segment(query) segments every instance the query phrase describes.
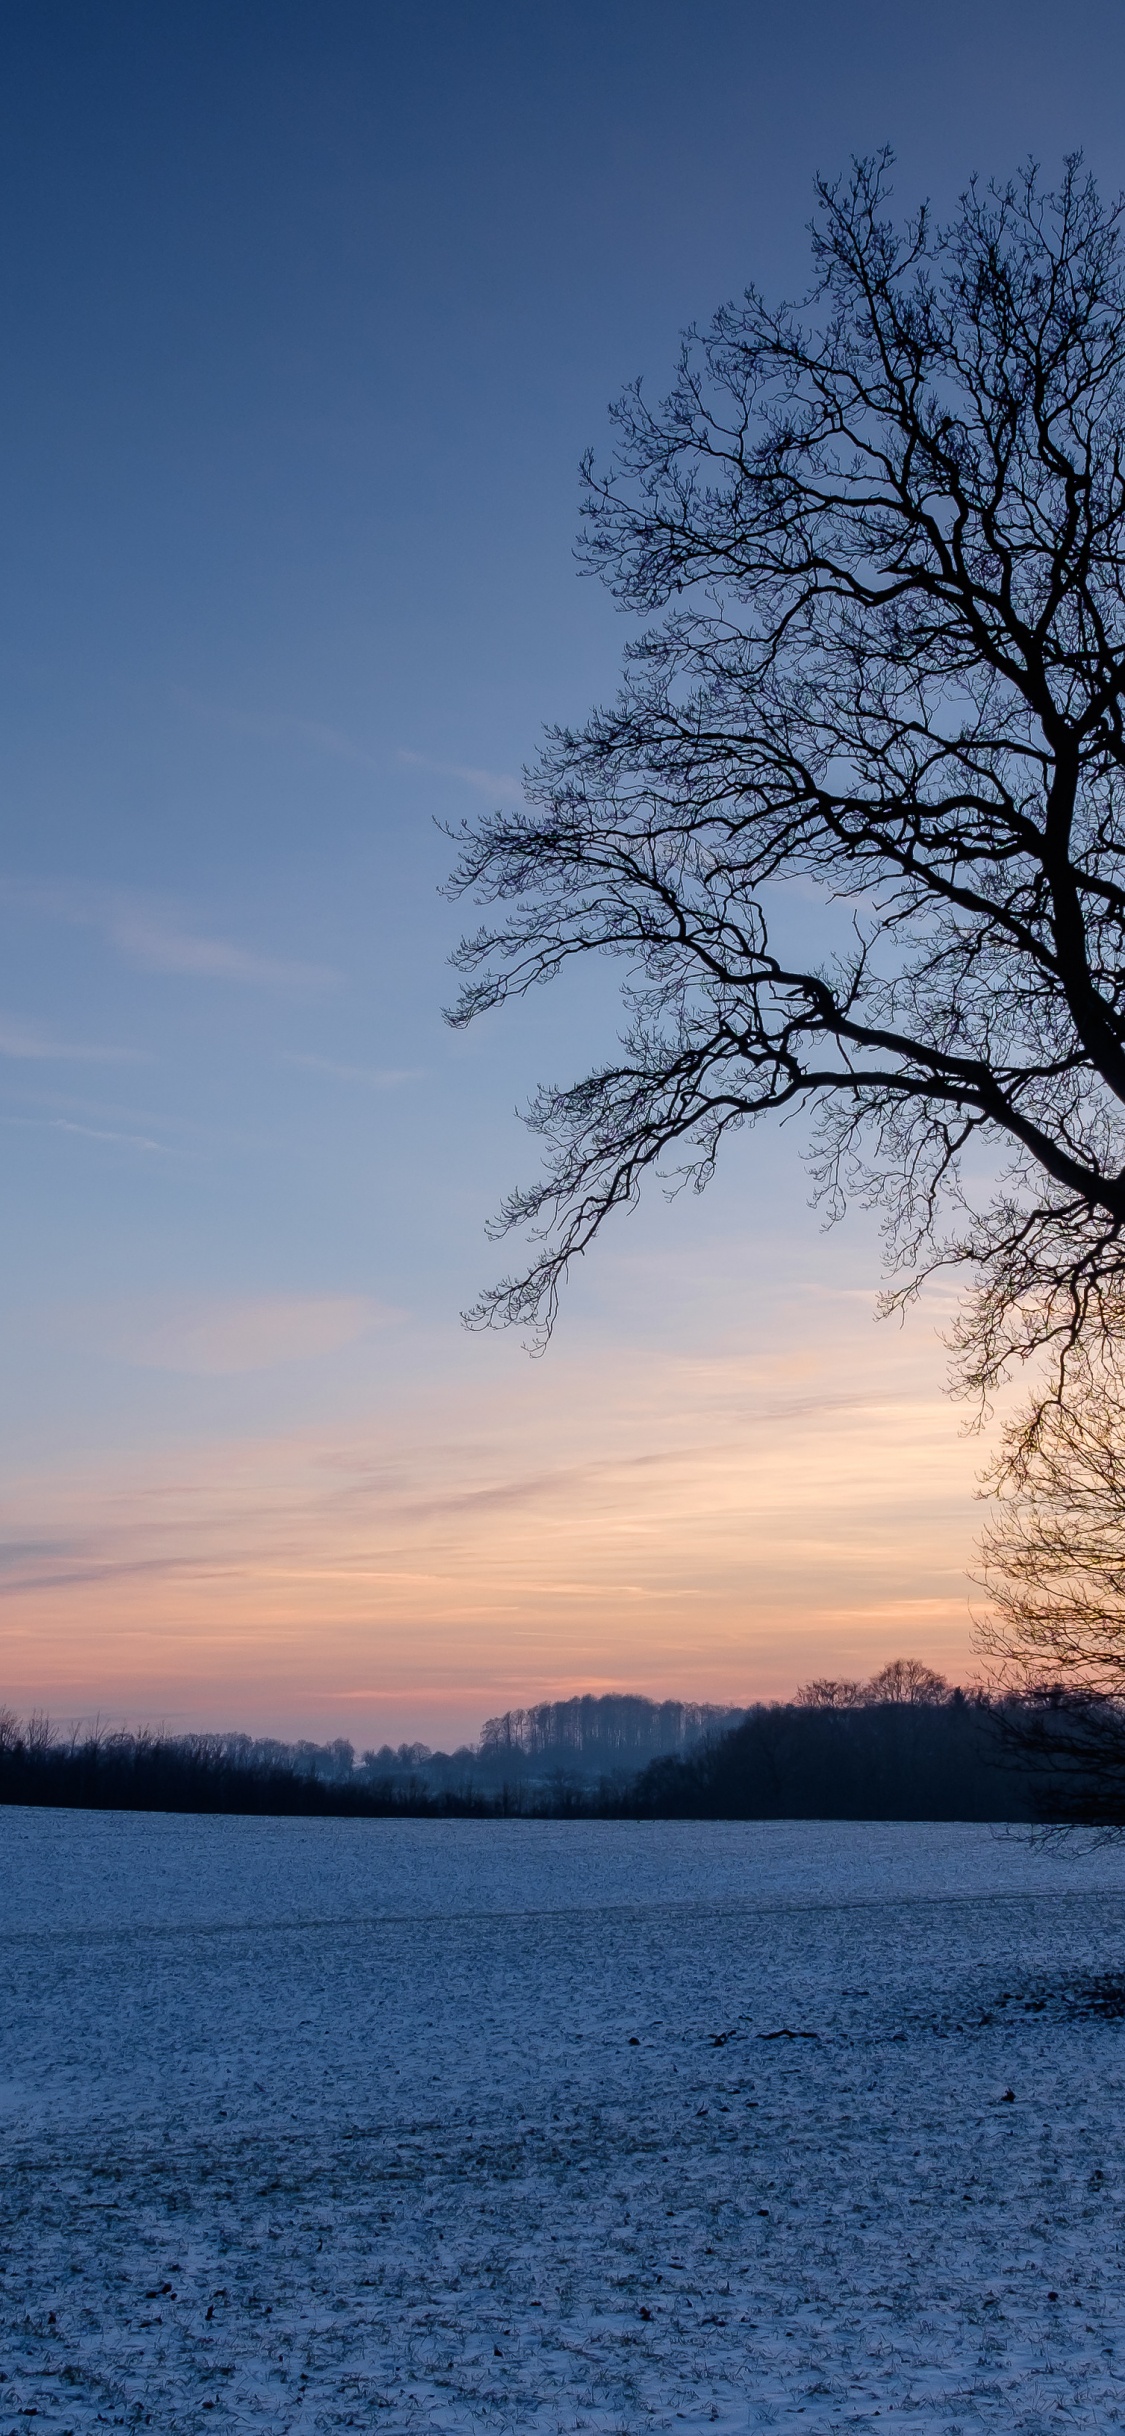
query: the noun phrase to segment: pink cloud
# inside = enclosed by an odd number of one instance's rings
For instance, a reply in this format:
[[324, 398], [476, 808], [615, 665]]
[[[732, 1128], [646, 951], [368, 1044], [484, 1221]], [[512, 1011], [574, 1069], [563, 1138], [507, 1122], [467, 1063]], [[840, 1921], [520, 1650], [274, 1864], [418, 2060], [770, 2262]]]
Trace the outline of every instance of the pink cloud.
[[[529, 1365], [508, 1345], [466, 1344], [459, 1368], [411, 1374], [409, 1334], [382, 1407], [374, 1384], [366, 1424], [114, 1458], [20, 1485], [0, 1613], [0, 1661], [9, 1699], [288, 1730], [347, 1730], [358, 1742], [400, 1731], [460, 1737], [505, 1705], [593, 1685], [730, 1700], [783, 1694], [815, 1672], [861, 1673], [905, 1649], [960, 1675], [971, 1669], [966, 1578], [977, 1520], [972, 1491], [977, 1459], [940, 1390], [944, 1356], [928, 1330], [873, 1330], [869, 1303], [848, 1297], [799, 1299], [778, 1315], [775, 1348], [694, 1355], [573, 1345]], [[256, 1304], [165, 1317], [146, 1357], [215, 1365], [329, 1345], [374, 1322], [359, 1297]]]

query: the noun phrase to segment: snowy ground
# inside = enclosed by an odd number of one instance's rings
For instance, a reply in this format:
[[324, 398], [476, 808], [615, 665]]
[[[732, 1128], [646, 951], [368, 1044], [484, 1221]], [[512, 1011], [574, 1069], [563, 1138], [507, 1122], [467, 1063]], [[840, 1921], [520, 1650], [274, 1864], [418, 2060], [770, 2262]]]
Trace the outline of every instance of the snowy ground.
[[213, 1821], [0, 1810], [0, 2433], [150, 2425], [156, 2430], [631, 2431], [635, 2429], [1017, 2431], [1125, 2427], [1125, 2018], [1125, 1853], [1047, 1853], [983, 1827]]

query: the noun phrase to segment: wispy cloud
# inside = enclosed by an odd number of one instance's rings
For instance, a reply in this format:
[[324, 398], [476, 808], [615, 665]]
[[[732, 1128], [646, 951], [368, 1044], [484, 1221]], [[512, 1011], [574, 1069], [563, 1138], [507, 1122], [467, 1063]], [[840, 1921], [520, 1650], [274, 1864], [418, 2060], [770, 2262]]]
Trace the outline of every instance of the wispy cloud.
[[340, 1062], [312, 1053], [291, 1052], [284, 1055], [284, 1063], [300, 1070], [384, 1090], [422, 1079], [426, 1069], [384, 1068], [363, 1066]]
[[[288, 714], [258, 714], [222, 709], [184, 693], [181, 698], [194, 713], [236, 732], [270, 743], [296, 743], [380, 777], [387, 775], [387, 757], [332, 724]], [[449, 761], [400, 746], [393, 757], [400, 763], [468, 786], [477, 792], [502, 801], [523, 802], [524, 788], [518, 775], [458, 761]]]
[[303, 989], [321, 989], [334, 983], [337, 976], [323, 966], [265, 956], [230, 941], [173, 927], [145, 915], [128, 911], [117, 914], [106, 927], [112, 943], [132, 962], [145, 970], [195, 978]]
[[[9, 1696], [28, 1706], [182, 1708], [260, 1726], [285, 1712], [301, 1723], [363, 1686], [373, 1741], [384, 1704], [410, 1696], [413, 1728], [433, 1740], [436, 1716], [460, 1711], [459, 1734], [507, 1704], [606, 1682], [692, 1698], [778, 1697], [817, 1672], [863, 1673], [904, 1648], [960, 1673], [968, 1665], [964, 1566], [973, 1541], [975, 1453], [958, 1436], [941, 1393], [941, 1347], [872, 1329], [858, 1312], [807, 1315], [822, 1397], [778, 1422], [797, 1312], [787, 1305], [774, 1350], [688, 1359], [607, 1347], [596, 1376], [580, 1351], [543, 1367], [479, 1361], [403, 1389], [404, 1370], [425, 1369], [423, 1346], [407, 1342], [393, 1362], [363, 1364], [381, 1415], [267, 1438], [125, 1451], [5, 1490], [13, 1545], [2, 1585]], [[386, 1317], [356, 1296], [156, 1306], [100, 1315], [110, 1350], [147, 1365], [216, 1371], [308, 1355]], [[837, 1392], [841, 1360], [864, 1373], [843, 1427]], [[282, 1380], [269, 1380], [270, 1412], [280, 1410]]]
[[287, 736], [329, 756], [378, 775], [386, 775], [386, 757], [378, 756], [335, 727], [318, 722], [290, 717], [263, 724], [266, 730], [281, 736]]
[[269, 743], [297, 743], [377, 775], [386, 776], [387, 760], [334, 725], [289, 714], [258, 714], [232, 710], [206, 702], [182, 690], [178, 698], [197, 716], [231, 731]]
[[484, 795], [504, 801], [519, 802], [524, 801], [524, 788], [518, 776], [462, 763], [444, 761], [404, 748], [399, 748], [397, 755], [399, 761], [434, 775], [453, 779]]
[[83, 1040], [59, 1040], [34, 1021], [0, 1016], [0, 1058], [16, 1061], [44, 1061], [124, 1064], [145, 1062], [142, 1051]]
[[184, 923], [177, 911], [124, 891], [102, 890], [78, 883], [38, 883], [0, 879], [0, 898], [50, 919], [97, 932], [129, 962], [143, 970], [200, 979], [304, 990], [334, 987], [339, 976], [322, 965], [264, 955], [230, 939], [207, 934]]
[[97, 1141], [143, 1149], [148, 1152], [159, 1152], [165, 1149], [165, 1145], [150, 1137], [113, 1129], [94, 1127], [75, 1120], [54, 1118], [43, 1121], [53, 1129]]
[[154, 1138], [134, 1131], [92, 1125], [76, 1119], [53, 1116], [35, 1117], [5, 1114], [0, 1120], [4, 1125], [58, 1132], [96, 1142], [167, 1155], [169, 1146]]
[[368, 1296], [261, 1296], [245, 1298], [189, 1298], [164, 1304], [124, 1308], [95, 1314], [77, 1327], [105, 1350], [136, 1367], [204, 1376], [239, 1375], [324, 1357], [353, 1344], [395, 1315]]

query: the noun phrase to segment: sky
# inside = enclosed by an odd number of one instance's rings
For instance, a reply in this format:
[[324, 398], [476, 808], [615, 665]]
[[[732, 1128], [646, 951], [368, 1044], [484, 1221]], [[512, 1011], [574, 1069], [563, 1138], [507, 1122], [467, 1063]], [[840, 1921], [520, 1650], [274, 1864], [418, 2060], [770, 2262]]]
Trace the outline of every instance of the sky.
[[880, 1255], [871, 1218], [823, 1233], [793, 1132], [740, 1140], [702, 1199], [647, 1194], [574, 1278], [548, 1354], [463, 1332], [458, 1314], [497, 1270], [485, 1221], [537, 1157], [517, 1115], [537, 1082], [578, 1073], [615, 1035], [614, 978], [600, 967], [456, 1036], [441, 1021], [462, 913], [438, 893], [451, 855], [441, 828], [517, 795], [545, 722], [578, 718], [615, 688], [623, 619], [574, 563], [579, 456], [606, 441], [608, 404], [636, 374], [660, 394], [683, 328], [753, 281], [776, 294], [804, 285], [813, 178], [889, 141], [902, 205], [951, 203], [967, 178], [1082, 149], [1108, 189], [1125, 183], [1125, 18], [1115, 0], [952, 0], [940, 10], [820, 0], [473, 0], [193, 0], [190, 6], [9, 0], [0, 15], [0, 952], [1, 1702], [67, 1717], [450, 1743], [508, 1705], [595, 1689], [726, 1700], [784, 1696], [812, 1673], [864, 1673], [903, 1651], [968, 1676], [980, 1445], [944, 1392], [947, 1303], [931, 1295], [902, 1327], [873, 1321]]

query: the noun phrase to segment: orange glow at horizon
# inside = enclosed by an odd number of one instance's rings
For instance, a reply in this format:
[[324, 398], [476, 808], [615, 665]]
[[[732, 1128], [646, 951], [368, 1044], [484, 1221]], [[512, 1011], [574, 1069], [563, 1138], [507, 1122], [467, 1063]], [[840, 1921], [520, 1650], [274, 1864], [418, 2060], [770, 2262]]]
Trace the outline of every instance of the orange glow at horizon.
[[944, 1358], [929, 1324], [873, 1327], [868, 1293], [807, 1291], [782, 1331], [783, 1351], [585, 1351], [561, 1341], [539, 1365], [475, 1343], [452, 1383], [417, 1387], [352, 1424], [87, 1460], [62, 1476], [25, 1477], [6, 1500], [21, 1538], [0, 1599], [0, 1698], [57, 1715], [349, 1737], [357, 1746], [418, 1736], [445, 1743], [474, 1736], [486, 1714], [539, 1699], [607, 1689], [732, 1702], [785, 1696], [812, 1673], [866, 1674], [892, 1654], [916, 1654], [962, 1680], [972, 1672], [968, 1580], [977, 1517], [972, 1492], [980, 1456], [942, 1390]]

